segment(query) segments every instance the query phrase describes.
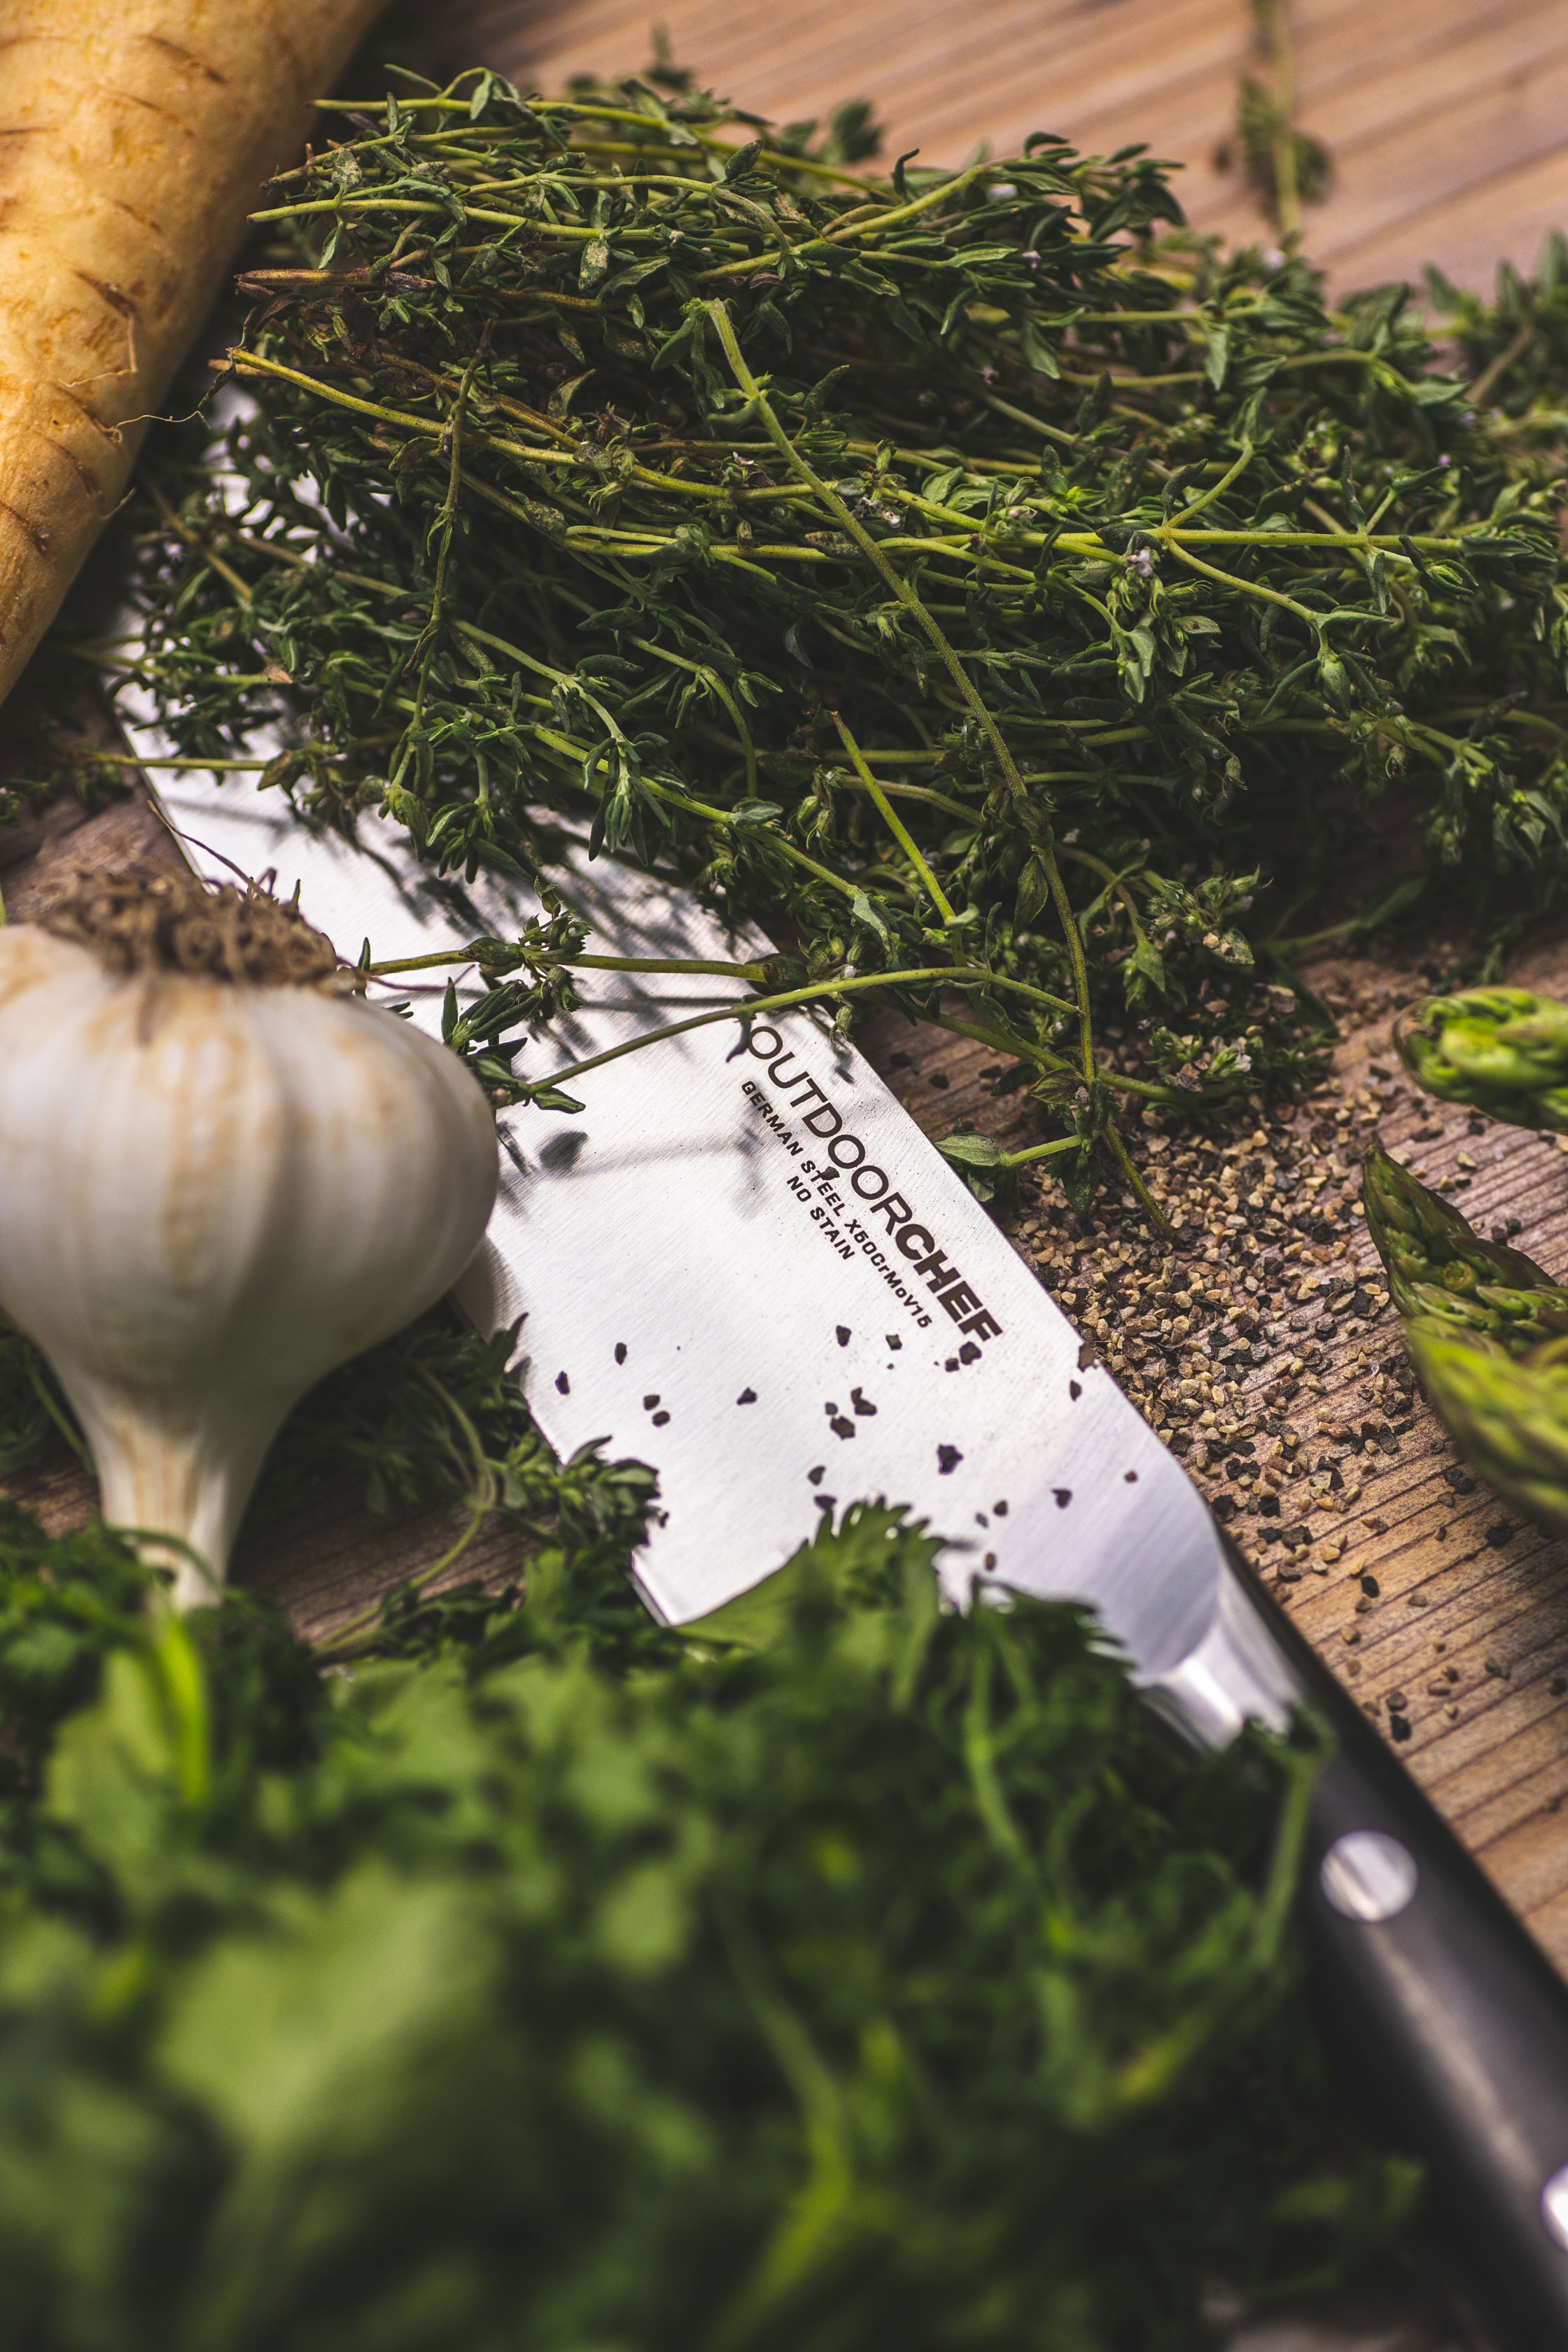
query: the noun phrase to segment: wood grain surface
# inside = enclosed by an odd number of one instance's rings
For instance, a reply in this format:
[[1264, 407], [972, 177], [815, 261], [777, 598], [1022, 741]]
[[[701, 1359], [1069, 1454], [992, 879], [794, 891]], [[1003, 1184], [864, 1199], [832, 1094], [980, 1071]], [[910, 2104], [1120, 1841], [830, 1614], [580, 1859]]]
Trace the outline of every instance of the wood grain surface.
[[[654, 22], [665, 25], [672, 54], [706, 85], [779, 121], [823, 117], [844, 98], [868, 98], [886, 126], [889, 156], [918, 146], [924, 163], [959, 164], [982, 144], [1006, 152], [1037, 128], [1058, 131], [1087, 150], [1107, 153], [1135, 141], [1182, 163], [1181, 197], [1194, 226], [1247, 242], [1265, 233], [1244, 194], [1213, 160], [1233, 123], [1237, 75], [1258, 68], [1247, 0], [803, 0], [768, 16], [717, 0], [470, 0], [442, 14], [444, 45], [454, 64], [481, 57], [532, 88], [558, 88], [574, 72], [625, 74], [649, 62]], [[1309, 216], [1309, 247], [1341, 290], [1420, 274], [1436, 260], [1459, 283], [1489, 287], [1500, 258], [1531, 266], [1547, 232], [1568, 218], [1568, 8], [1559, 0], [1291, 0], [1302, 124], [1331, 148], [1337, 173], [1331, 198]]]
[[[1383, 1727], [1397, 1724], [1403, 1758], [1563, 1971], [1568, 1974], [1568, 1546], [1528, 1527], [1468, 1476], [1425, 1405], [1392, 1413], [1376, 1364], [1398, 1339], [1387, 1311], [1336, 1331], [1314, 1373], [1270, 1414], [1299, 1449], [1336, 1430], [1341, 1484], [1294, 1555], [1263, 1546], [1245, 1493], [1236, 1530], [1309, 1637]], [[574, 71], [622, 72], [648, 61], [655, 14], [668, 26], [671, 50], [707, 83], [781, 121], [823, 114], [846, 96], [869, 97], [888, 128], [889, 154], [918, 145], [927, 162], [959, 163], [983, 141], [1001, 151], [1040, 126], [1104, 152], [1136, 139], [1186, 163], [1182, 195], [1194, 223], [1234, 238], [1263, 232], [1215, 158], [1252, 44], [1243, 0], [805, 0], [767, 18], [710, 0], [475, 0], [443, 11], [439, 26], [454, 65], [483, 58], [533, 87], [559, 87]], [[1309, 244], [1341, 288], [1416, 273], [1428, 257], [1463, 282], [1485, 285], [1501, 257], [1528, 265], [1547, 229], [1568, 218], [1568, 6], [1561, 0], [1406, 0], [1378, 11], [1343, 0], [1295, 0], [1304, 122], [1335, 151], [1335, 192], [1310, 221]], [[1518, 1223], [1512, 1238], [1554, 1271], [1568, 1272], [1568, 1157], [1553, 1143], [1435, 1109], [1384, 1076], [1391, 1011], [1425, 987], [1419, 971], [1363, 961], [1325, 966], [1314, 976], [1342, 1005], [1336, 1093], [1318, 1108], [1339, 1139], [1321, 1155], [1352, 1173], [1356, 1150], [1375, 1133], [1455, 1194], [1479, 1226]], [[462, 1515], [389, 1524], [346, 1489], [240, 1545], [236, 1577], [277, 1596], [308, 1636], [327, 1632], [390, 1584], [441, 1558]], [[12, 919], [26, 919], [79, 867], [174, 859], [180, 852], [141, 791], [90, 815], [73, 802], [0, 835], [0, 884]], [[933, 1137], [970, 1125], [1016, 1134], [1016, 1115], [989, 1090], [984, 1051], [939, 1032], [876, 1021], [867, 1048]], [[1337, 2334], [1280, 2319], [1237, 2340], [1251, 2352], [1457, 2352], [1462, 2335], [1450, 2315], [1405, 2306], [1347, 2315]], [[94, 1507], [91, 1486], [73, 1465], [11, 1484], [55, 1528], [81, 1522]], [[1067, 1205], [1048, 1179], [1020, 1202], [1014, 1238], [1037, 1265], [1064, 1247]], [[1568, 994], [1568, 934], [1536, 937], [1509, 976]], [[1304, 1249], [1290, 1281], [1374, 1264], [1363, 1231], [1343, 1251]], [[457, 1572], [504, 1577], [516, 1561], [501, 1534], [482, 1538]], [[0, 720], [0, 774], [27, 764], [27, 707]], [[1247, 1373], [1231, 1411], [1257, 1405], [1279, 1373], [1268, 1365]], [[1231, 1473], [1218, 1461], [1200, 1475], [1211, 1492], [1226, 1491]], [[1114, 1276], [1115, 1238], [1089, 1245]], [[1159, 1418], [1157, 1378], [1143, 1402]]]

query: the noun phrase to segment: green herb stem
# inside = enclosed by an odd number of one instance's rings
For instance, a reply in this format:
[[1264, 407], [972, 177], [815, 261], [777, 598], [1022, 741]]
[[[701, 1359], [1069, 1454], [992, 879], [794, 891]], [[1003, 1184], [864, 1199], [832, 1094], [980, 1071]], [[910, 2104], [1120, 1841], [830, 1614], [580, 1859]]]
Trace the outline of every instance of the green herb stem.
[[914, 867], [944, 925], [954, 921], [954, 911], [920, 849], [892, 807], [885, 791], [870, 772], [864, 755], [840, 713], [834, 712], [834, 723], [861, 783]]
[[[817, 1001], [854, 995], [879, 989], [941, 985], [1011, 988], [1069, 1014], [1076, 1008], [987, 971], [940, 965], [831, 979], [779, 993], [741, 1000], [662, 1026], [552, 1073], [541, 1086], [554, 1087], [647, 1047], [723, 1020], [749, 1021], [759, 1013], [793, 1009]], [[1071, 1066], [1042, 1046], [1009, 1035], [1006, 1048], [1053, 1070], [1068, 1070]], [[996, 1038], [1000, 1034], [972, 1029], [961, 1033]]]

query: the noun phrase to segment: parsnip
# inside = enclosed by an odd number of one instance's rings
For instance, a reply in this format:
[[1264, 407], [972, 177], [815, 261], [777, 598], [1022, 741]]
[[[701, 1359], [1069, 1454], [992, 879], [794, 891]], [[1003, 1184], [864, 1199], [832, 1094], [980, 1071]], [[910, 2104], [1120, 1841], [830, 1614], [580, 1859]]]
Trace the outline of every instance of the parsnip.
[[0, 7], [0, 698], [10, 689], [99, 530], [123, 494], [142, 436], [211, 304], [266, 180], [309, 135], [311, 100], [324, 94], [376, 14], [382, 0], [4, 0]]

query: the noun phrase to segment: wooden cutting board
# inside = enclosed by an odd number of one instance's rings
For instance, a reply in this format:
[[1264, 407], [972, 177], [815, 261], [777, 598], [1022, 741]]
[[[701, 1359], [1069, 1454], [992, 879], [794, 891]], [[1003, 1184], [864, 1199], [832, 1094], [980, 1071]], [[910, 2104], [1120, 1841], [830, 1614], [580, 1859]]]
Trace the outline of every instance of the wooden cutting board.
[[[1315, 1364], [1272, 1406], [1278, 1356], [1229, 1381], [1224, 1413], [1279, 1428], [1242, 1457], [1217, 1447], [1199, 1483], [1237, 1504], [1236, 1531], [1315, 1644], [1397, 1744], [1401, 1754], [1564, 1972], [1568, 1973], [1568, 1549], [1530, 1528], [1466, 1477], [1439, 1426], [1418, 1402], [1406, 1412], [1385, 1370], [1398, 1339], [1385, 1309], [1339, 1318]], [[1261, 233], [1233, 178], [1215, 166], [1252, 44], [1245, 0], [974, 0], [959, 16], [935, 0], [806, 0], [764, 21], [711, 0], [665, 0], [670, 50], [705, 82], [782, 120], [824, 115], [845, 97], [868, 96], [889, 130], [888, 153], [919, 146], [926, 162], [961, 163], [982, 141], [1002, 150], [1040, 127], [1103, 152], [1137, 139], [1186, 163], [1182, 194], [1195, 226], [1244, 240]], [[1336, 188], [1310, 223], [1309, 246], [1340, 289], [1409, 275], [1431, 258], [1462, 283], [1487, 286], [1500, 257], [1527, 268], [1568, 205], [1568, 13], [1553, 0], [1442, 0], [1379, 12], [1342, 0], [1295, 0], [1303, 119], [1335, 152]], [[1337, 1094], [1314, 1106], [1306, 1129], [1264, 1129], [1263, 1158], [1282, 1148], [1329, 1171], [1318, 1203], [1349, 1202], [1357, 1150], [1375, 1131], [1456, 1195], [1480, 1227], [1517, 1223], [1517, 1243], [1554, 1270], [1568, 1272], [1568, 1161], [1552, 1144], [1510, 1131], [1472, 1137], [1463, 1115], [1434, 1117], [1382, 1078], [1391, 1011], [1426, 985], [1418, 971], [1362, 961], [1327, 965], [1312, 975], [1341, 1004]], [[460, 1511], [390, 1524], [344, 1489], [240, 1549], [236, 1576], [276, 1596], [306, 1635], [320, 1635], [387, 1586], [437, 1559], [463, 1522]], [[636, 70], [650, 55], [648, 13], [628, 0], [461, 0], [439, 17], [453, 67], [482, 58], [532, 87], [560, 87], [574, 72]], [[11, 917], [23, 919], [76, 869], [171, 859], [179, 854], [142, 793], [89, 814], [73, 803], [0, 835], [0, 882]], [[883, 1021], [870, 1026], [867, 1049], [931, 1135], [970, 1125], [1024, 1140], [1018, 1118], [991, 1093], [984, 1051], [940, 1033]], [[1079, 1234], [1049, 1181], [1019, 1202], [1014, 1239], [1058, 1288], [1068, 1267], [1086, 1301], [1126, 1280], [1124, 1225]], [[1284, 2321], [1247, 2334], [1247, 2352], [1457, 2352], [1451, 2321], [1402, 2312], [1363, 2315], [1327, 2335]], [[1293, 1453], [1329, 1449], [1339, 1478], [1333, 1508], [1297, 1516], [1310, 1540], [1291, 1557], [1274, 1542], [1263, 1474]], [[1289, 1266], [1286, 1322], [1306, 1284], [1373, 1271], [1364, 1234], [1343, 1208], [1344, 1241], [1307, 1242]], [[95, 1500], [80, 1473], [64, 1465], [10, 1486], [55, 1528], [82, 1522]], [[1534, 940], [1510, 977], [1568, 994], [1568, 931]], [[1120, 1370], [1152, 1414], [1174, 1414], [1160, 1393], [1193, 1370], [1151, 1357]], [[27, 771], [27, 709], [0, 713], [0, 774]], [[511, 1547], [500, 1529], [482, 1536], [458, 1573], [504, 1574]], [[1224, 1224], [1230, 1197], [1211, 1187], [1224, 1256], [1236, 1260], [1247, 1233]], [[1183, 1256], [1203, 1269], [1206, 1228]]]

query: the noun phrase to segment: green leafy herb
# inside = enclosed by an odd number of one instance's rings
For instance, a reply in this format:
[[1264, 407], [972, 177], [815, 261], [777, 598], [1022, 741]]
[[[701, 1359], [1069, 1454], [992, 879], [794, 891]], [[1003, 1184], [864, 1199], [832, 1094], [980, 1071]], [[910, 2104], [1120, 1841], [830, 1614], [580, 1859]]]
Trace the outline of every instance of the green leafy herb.
[[[1184, 1763], [1071, 1608], [940, 1609], [926, 1538], [885, 1511], [858, 1509], [793, 1564], [773, 1592], [679, 1638], [647, 1626], [616, 1562], [565, 1562], [518, 1607], [464, 1595], [388, 1619], [381, 1660], [324, 1675], [260, 1609], [147, 1615], [144, 1572], [107, 1536], [50, 1545], [14, 1509], [0, 1515], [0, 1703], [12, 1772], [0, 1835], [0, 2328], [39, 2352], [245, 2352], [280, 2345], [561, 2352], [570, 2347], [1046, 2346], [1058, 2352], [1207, 2343], [1199, 2303], [1216, 2275], [1255, 2294], [1336, 2276], [1410, 2208], [1411, 2171], [1354, 2154], [1327, 2103], [1300, 2002], [1289, 1896], [1312, 1756], [1253, 1737], [1216, 1765]], [[616, 1617], [647, 1628], [659, 1650], [617, 1653]]]
[[1474, 411], [1490, 410], [1489, 425], [1500, 446], [1516, 450], [1558, 448], [1566, 425], [1564, 386], [1568, 370], [1568, 242], [1554, 229], [1545, 238], [1541, 263], [1533, 278], [1525, 278], [1507, 262], [1500, 266], [1497, 299], [1490, 303], [1472, 290], [1458, 289], [1436, 268], [1426, 271], [1428, 298], [1460, 351], [1469, 378], [1468, 399]]

